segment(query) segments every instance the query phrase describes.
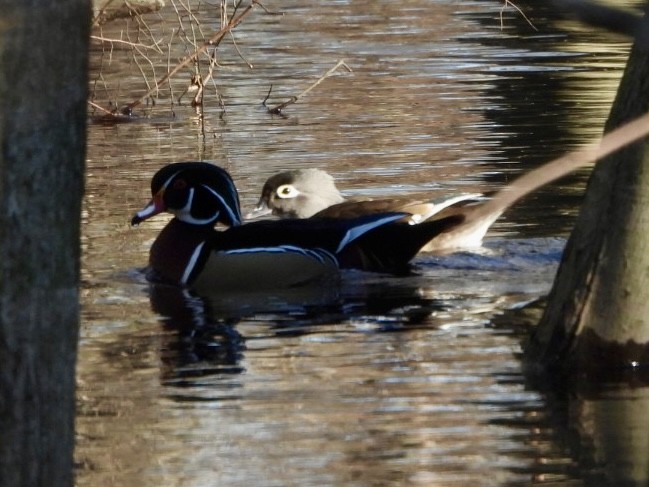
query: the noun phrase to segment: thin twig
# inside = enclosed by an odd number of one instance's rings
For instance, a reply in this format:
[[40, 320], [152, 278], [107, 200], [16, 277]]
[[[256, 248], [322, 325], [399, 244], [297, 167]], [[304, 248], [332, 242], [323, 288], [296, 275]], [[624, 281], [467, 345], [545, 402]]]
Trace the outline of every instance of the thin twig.
[[[267, 107], [269, 113], [274, 114], [281, 114], [283, 109], [292, 104], [296, 103], [301, 98], [311, 91], [327, 78], [330, 76], [341, 67], [344, 67], [349, 73], [354, 71], [346, 64], [344, 60], [339, 60], [335, 66], [330, 69], [310, 86], [306, 89], [297, 95], [292, 97], [288, 100], [274, 107], [270, 108]], [[266, 107], [266, 102], [270, 95], [272, 88], [272, 84], [262, 104]]]
[[107, 115], [113, 115], [113, 113], [109, 110], [108, 110], [97, 104], [89, 100], [88, 101], [87, 103], [92, 107], [102, 112]]
[[122, 44], [126, 45], [130, 47], [138, 47], [143, 49], [156, 50], [160, 51], [157, 43], [152, 46], [147, 45], [140, 43], [135, 43], [119, 39], [100, 37], [102, 36], [91, 35], [90, 38], [94, 40], [104, 43], [118, 44]]
[[186, 6], [182, 0], [178, 0], [180, 4], [187, 13], [190, 19], [190, 23], [193, 25], [195, 24], [198, 28], [201, 35], [201, 36], [205, 37], [204, 33], [202, 31], [202, 24], [191, 9], [189, 4], [188, 2]]
[[511, 5], [514, 9], [518, 11], [519, 13], [530, 26], [536, 31], [539, 31], [536, 27], [519, 7], [515, 4], [509, 0], [504, 0], [504, 3], [500, 10], [500, 25], [502, 31], [504, 27], [503, 16], [504, 11], [507, 7]]
[[263, 9], [266, 14], [273, 15], [278, 15], [283, 16], [284, 14], [283, 12], [279, 11], [272, 11], [270, 10], [266, 7], [263, 4], [259, 3], [259, 7]]
[[[134, 47], [134, 49], [132, 52], [132, 57], [134, 62], [139, 70], [146, 85], [150, 90], [150, 84], [148, 78], [135, 53], [136, 52], [147, 62], [148, 62], [151, 68], [153, 75], [154, 80], [155, 78], [155, 65], [150, 58], [145, 55], [139, 47]], [[127, 30], [126, 36], [130, 39], [130, 35]], [[157, 88], [155, 91], [157, 92]]]
[[[171, 35], [168, 42], [167, 47], [167, 71], [171, 70], [171, 57], [172, 43], [176, 30], [172, 29]], [[170, 95], [170, 99], [173, 107], [174, 94], [173, 87], [170, 78], [168, 78], [167, 82], [169, 89]]]
[[241, 52], [238, 46], [235, 38], [233, 32], [229, 32], [234, 47], [239, 56], [243, 62], [247, 64], [250, 69], [253, 69], [254, 66], [246, 59], [245, 58]]
[[[138, 30], [140, 30], [140, 26], [143, 26], [147, 34], [147, 36], [155, 42], [153, 33], [151, 29], [148, 25], [145, 19], [141, 14], [137, 14], [134, 18], [138, 26]], [[161, 50], [158, 45], [158, 52], [162, 53], [162, 50]]]

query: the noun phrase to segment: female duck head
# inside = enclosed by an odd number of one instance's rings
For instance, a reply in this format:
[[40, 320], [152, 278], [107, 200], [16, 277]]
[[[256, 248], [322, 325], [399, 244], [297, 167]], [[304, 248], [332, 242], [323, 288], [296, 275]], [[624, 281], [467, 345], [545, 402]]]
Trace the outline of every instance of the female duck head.
[[151, 185], [152, 200], [146, 207], [134, 216], [131, 223], [136, 225], [160, 212], [166, 211], [173, 214], [181, 221], [195, 225], [212, 225], [216, 223], [221, 223], [228, 226], [241, 225], [241, 215], [238, 194], [230, 175], [220, 167], [205, 162], [182, 162], [168, 165], [159, 170], [152, 178]]
[[343, 197], [336, 187], [333, 177], [324, 171], [314, 168], [308, 168], [281, 172], [269, 178], [264, 185], [260, 199], [251, 216], [258, 216], [271, 212], [276, 215], [287, 218], [308, 218], [320, 211], [330, 206], [344, 201]]

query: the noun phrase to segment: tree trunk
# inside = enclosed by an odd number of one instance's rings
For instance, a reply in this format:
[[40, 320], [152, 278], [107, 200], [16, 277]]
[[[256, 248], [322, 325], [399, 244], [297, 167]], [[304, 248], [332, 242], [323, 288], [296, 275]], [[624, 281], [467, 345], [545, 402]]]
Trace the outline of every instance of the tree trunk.
[[0, 425], [0, 485], [9, 487], [34, 486], [72, 486], [73, 476], [75, 366], [79, 323], [79, 299], [80, 215], [84, 168], [90, 0], [0, 0], [0, 256]]
[[[528, 346], [529, 359], [542, 366], [573, 371], [610, 370], [649, 361], [649, 139], [643, 139], [604, 159], [597, 164], [590, 179], [581, 212], [567, 246], [543, 317]], [[633, 46], [606, 128], [608, 132], [649, 110], [649, 49], [644, 39]]]

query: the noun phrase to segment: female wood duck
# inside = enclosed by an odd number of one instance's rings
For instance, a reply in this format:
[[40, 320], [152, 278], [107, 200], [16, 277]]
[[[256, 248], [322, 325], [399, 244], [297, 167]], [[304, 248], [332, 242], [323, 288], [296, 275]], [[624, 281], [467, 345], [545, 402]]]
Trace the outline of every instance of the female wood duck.
[[[133, 226], [161, 212], [170, 212], [174, 217], [160, 233], [151, 247], [149, 263], [157, 278], [201, 291], [250, 291], [298, 286], [330, 277], [340, 269], [357, 269], [376, 272], [403, 273], [408, 269], [408, 263], [431, 238], [457, 225], [460, 218], [454, 216], [419, 225], [410, 225], [399, 221], [405, 213], [380, 213], [349, 219], [320, 218], [253, 222], [242, 224], [238, 194], [230, 175], [220, 167], [205, 162], [183, 162], [165, 166], [154, 175], [151, 182], [152, 201], [132, 218]], [[229, 228], [220, 231], [213, 228], [220, 223]]]
[[534, 170], [493, 195], [465, 194], [425, 201], [402, 197], [345, 200], [336, 187], [333, 178], [324, 171], [317, 169], [304, 169], [281, 172], [269, 178], [264, 185], [257, 207], [247, 217], [252, 218], [271, 212], [281, 218], [334, 218], [343, 219], [388, 212], [403, 212], [409, 215], [404, 220], [413, 225], [455, 217], [455, 225], [433, 236], [429, 242], [421, 248], [422, 252], [446, 253], [459, 250], [481, 247], [484, 236], [490, 227], [508, 207], [528, 193], [569, 172], [577, 167], [556, 168], [554, 161], [548, 165]]
[[464, 225], [458, 224], [452, 229], [435, 236], [420, 250], [426, 252], [446, 252], [463, 248], [480, 247], [482, 238], [493, 221], [486, 224], [466, 226], [465, 215], [484, 198], [482, 194], [463, 194], [429, 200], [416, 200], [411, 197], [369, 198], [345, 200], [337, 188], [332, 176], [322, 170], [312, 168], [281, 172], [269, 178], [264, 185], [260, 199], [255, 209], [246, 216], [253, 218], [270, 213], [285, 219], [290, 218], [331, 218], [344, 219], [388, 212], [402, 212], [407, 214], [402, 220], [412, 225], [420, 223], [424, 221], [442, 219], [449, 216], [459, 216]]

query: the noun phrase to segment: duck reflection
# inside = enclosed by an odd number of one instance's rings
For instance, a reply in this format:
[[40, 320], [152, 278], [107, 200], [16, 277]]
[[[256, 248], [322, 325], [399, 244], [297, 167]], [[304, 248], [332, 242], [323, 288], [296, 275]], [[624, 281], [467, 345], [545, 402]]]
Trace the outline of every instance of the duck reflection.
[[444, 306], [441, 302], [426, 295], [417, 279], [372, 278], [367, 280], [356, 279], [323, 287], [301, 287], [274, 293], [249, 293], [201, 295], [182, 287], [153, 283], [150, 288], [150, 301], [153, 310], [161, 316], [161, 321], [168, 333], [161, 355], [165, 366], [164, 380], [178, 386], [189, 385], [191, 380], [202, 376], [216, 374], [238, 374], [245, 371], [241, 363], [246, 349], [245, 324], [264, 325], [263, 337], [255, 333], [255, 338], [284, 337], [315, 333], [319, 326], [353, 322], [364, 331], [391, 332], [421, 326], [430, 326], [430, 317]]
[[[165, 367], [167, 379], [173, 378], [177, 385], [182, 385], [182, 378], [192, 378], [211, 373], [236, 374], [242, 371], [239, 362], [245, 347], [244, 340], [235, 328], [236, 320], [211, 318], [208, 302], [188, 290], [164, 284], [152, 284], [150, 291], [151, 306], [154, 311], [162, 316], [161, 321], [168, 333], [169, 339], [163, 342], [161, 354]], [[195, 364], [202, 364], [198, 367], [194, 367]]]
[[399, 277], [356, 271], [345, 271], [341, 279], [319, 284], [266, 292], [200, 294], [178, 286], [152, 283], [150, 289], [151, 307], [160, 316], [165, 329], [162, 358], [166, 366], [165, 377], [176, 385], [204, 375], [244, 373], [242, 364], [247, 341], [322, 333], [323, 329], [343, 326], [354, 331], [367, 333], [396, 332], [418, 328], [444, 327], [454, 320], [461, 322], [468, 314], [485, 313], [491, 315], [497, 309], [516, 308], [546, 292], [556, 267], [564, 243], [562, 239], [535, 239], [523, 241], [509, 240], [494, 243], [482, 253], [462, 253], [441, 257], [420, 258], [409, 276]]

